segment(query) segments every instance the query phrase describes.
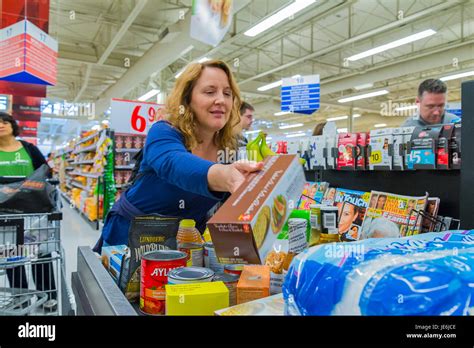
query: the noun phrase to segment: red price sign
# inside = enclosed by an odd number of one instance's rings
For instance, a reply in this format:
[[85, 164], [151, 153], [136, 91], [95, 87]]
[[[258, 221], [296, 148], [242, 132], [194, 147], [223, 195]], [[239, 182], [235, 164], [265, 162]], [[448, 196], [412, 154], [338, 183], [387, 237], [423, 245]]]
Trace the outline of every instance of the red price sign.
[[164, 106], [159, 104], [113, 99], [112, 104], [111, 116], [110, 120], [111, 128], [117, 132], [141, 134], [146, 134], [153, 124], [158, 121], [164, 119]]

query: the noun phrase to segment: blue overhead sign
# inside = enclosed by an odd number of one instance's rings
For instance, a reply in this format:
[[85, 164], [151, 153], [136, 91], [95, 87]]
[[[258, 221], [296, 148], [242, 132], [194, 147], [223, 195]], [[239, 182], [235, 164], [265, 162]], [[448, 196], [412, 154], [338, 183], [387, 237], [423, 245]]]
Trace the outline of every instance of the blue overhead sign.
[[311, 75], [306, 76], [287, 78], [282, 78], [281, 97], [281, 111], [286, 112], [293, 112], [307, 114], [311, 114], [320, 108], [320, 79], [319, 75]]

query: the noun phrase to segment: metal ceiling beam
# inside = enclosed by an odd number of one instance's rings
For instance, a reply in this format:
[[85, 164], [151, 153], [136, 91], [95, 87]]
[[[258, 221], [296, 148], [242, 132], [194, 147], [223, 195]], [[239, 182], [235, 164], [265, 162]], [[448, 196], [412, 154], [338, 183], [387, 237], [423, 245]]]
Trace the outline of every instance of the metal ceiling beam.
[[464, 1], [458, 0], [444, 3], [431, 7], [428, 9], [420, 11], [412, 15], [368, 31], [362, 34], [354, 36], [337, 44], [330, 46], [326, 48], [302, 57], [254, 76], [242, 81], [239, 81], [240, 84], [244, 84], [248, 82], [285, 69], [297, 64], [300, 64], [310, 59], [326, 55], [326, 54], [334, 52], [342, 48], [354, 43], [402, 26], [421, 18], [434, 14], [439, 14], [439, 12], [446, 9], [450, 9], [463, 3]]

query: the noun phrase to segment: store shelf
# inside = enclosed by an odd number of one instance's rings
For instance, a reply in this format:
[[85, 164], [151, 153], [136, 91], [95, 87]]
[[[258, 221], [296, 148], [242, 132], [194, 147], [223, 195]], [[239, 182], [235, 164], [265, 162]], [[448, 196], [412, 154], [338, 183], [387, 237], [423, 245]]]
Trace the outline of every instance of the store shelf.
[[85, 191], [90, 192], [91, 190], [91, 188], [90, 187], [86, 187], [80, 184], [73, 182], [72, 185], [73, 186], [77, 188], [79, 188]]
[[97, 147], [97, 145], [95, 144], [84, 148], [82, 148], [80, 149], [75, 151], [74, 154], [76, 154], [86, 152], [92, 152], [96, 151]]
[[115, 166], [114, 169], [117, 170], [133, 170], [134, 166], [134, 165], [123, 166], [123, 165], [121, 166]]
[[102, 175], [98, 173], [91, 174], [91, 173], [76, 172], [72, 172], [69, 174], [73, 175], [82, 176], [91, 178], [95, 178], [96, 179], [100, 177]]
[[88, 160], [86, 161], [73, 162], [72, 164], [75, 165], [79, 165], [94, 164], [94, 160]]
[[118, 153], [126, 153], [124, 152], [136, 153], [140, 151], [142, 149], [136, 149], [132, 148], [128, 149], [123, 148], [119, 149], [116, 149], [115, 152]]
[[96, 132], [96, 133], [90, 135], [80, 140], [76, 145], [79, 145], [88, 141], [100, 135], [100, 132]]

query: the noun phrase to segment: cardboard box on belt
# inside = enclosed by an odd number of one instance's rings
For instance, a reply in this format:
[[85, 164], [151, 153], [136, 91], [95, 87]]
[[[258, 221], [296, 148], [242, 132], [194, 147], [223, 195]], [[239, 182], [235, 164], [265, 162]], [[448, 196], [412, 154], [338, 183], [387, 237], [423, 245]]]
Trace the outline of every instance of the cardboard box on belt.
[[241, 304], [269, 296], [270, 296], [270, 267], [261, 265], [248, 265], [244, 267], [241, 276], [237, 285], [237, 304]]
[[267, 156], [263, 170], [250, 176], [224, 204], [207, 223], [217, 255], [221, 263], [256, 264], [262, 264], [268, 253], [272, 250], [273, 244], [292, 210], [297, 208], [297, 204], [305, 182], [304, 172], [297, 156], [291, 155]]

